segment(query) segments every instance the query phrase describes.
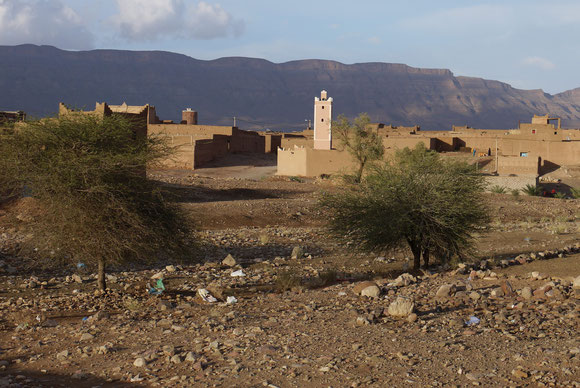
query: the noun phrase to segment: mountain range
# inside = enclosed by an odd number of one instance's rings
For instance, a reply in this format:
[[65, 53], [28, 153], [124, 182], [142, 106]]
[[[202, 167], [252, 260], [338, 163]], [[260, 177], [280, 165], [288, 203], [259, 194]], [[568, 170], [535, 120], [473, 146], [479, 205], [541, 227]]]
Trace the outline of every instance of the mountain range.
[[78, 108], [93, 109], [96, 101], [112, 104], [155, 105], [159, 118], [179, 120], [183, 109], [188, 108], [198, 111], [200, 124], [232, 125], [235, 115], [239, 127], [248, 129], [269, 128], [280, 130], [303, 129], [306, 125], [305, 120], [312, 119], [314, 98], [324, 88], [334, 100], [334, 112], [352, 117], [366, 111], [374, 121], [398, 126], [417, 125], [429, 130], [448, 130], [453, 125], [467, 125], [477, 128], [516, 128], [519, 120], [529, 122], [533, 114], [548, 114], [562, 118], [563, 127], [580, 128], [580, 88], [553, 95], [537, 90], [520, 90], [502, 82], [472, 77], [455, 76], [450, 70], [414, 68], [403, 64], [375, 63], [346, 64], [325, 60], [302, 60], [276, 64], [262, 59], [232, 57], [206, 61], [171, 52], [110, 50], [68, 51], [49, 46], [21, 45], [17, 46], [0, 46], [0, 110], [25, 110], [29, 116], [40, 117], [56, 114], [59, 102]]

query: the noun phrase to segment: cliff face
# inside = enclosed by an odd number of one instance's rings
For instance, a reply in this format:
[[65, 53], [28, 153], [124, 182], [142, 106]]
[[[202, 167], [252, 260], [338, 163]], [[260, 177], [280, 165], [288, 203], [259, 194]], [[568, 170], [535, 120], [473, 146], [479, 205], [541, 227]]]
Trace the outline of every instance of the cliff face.
[[155, 104], [159, 117], [166, 119], [180, 119], [180, 110], [190, 107], [199, 112], [200, 123], [231, 124], [233, 115], [238, 117], [240, 128], [300, 129], [304, 127], [304, 120], [313, 118], [313, 98], [326, 88], [335, 101], [335, 112], [353, 116], [361, 112], [368, 112], [373, 120], [395, 125], [420, 125], [425, 129], [450, 129], [453, 124], [484, 128], [514, 128], [519, 120], [530, 122], [531, 115], [548, 113], [561, 117], [565, 127], [580, 127], [580, 88], [552, 96], [539, 90], [519, 90], [501, 82], [468, 77], [455, 77], [449, 70], [413, 68], [402, 64], [370, 63], [347, 65], [332, 61], [306, 60], [275, 64], [265, 60], [235, 57], [208, 61], [197, 60], [183, 55], [166, 52], [142, 52], [107, 50], [72, 52], [45, 46], [24, 45], [20, 46], [0, 46], [0, 110], [23, 109], [33, 116], [55, 114], [60, 101], [72, 107], [93, 109], [96, 100], [119, 104], [125, 101], [130, 105]]

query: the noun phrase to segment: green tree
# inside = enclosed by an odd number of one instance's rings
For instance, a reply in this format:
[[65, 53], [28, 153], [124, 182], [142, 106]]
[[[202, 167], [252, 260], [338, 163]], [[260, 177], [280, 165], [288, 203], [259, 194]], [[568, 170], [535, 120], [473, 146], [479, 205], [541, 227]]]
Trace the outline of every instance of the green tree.
[[381, 139], [377, 132], [371, 128], [369, 115], [365, 113], [362, 113], [351, 122], [343, 115], [339, 116], [337, 121], [333, 123], [332, 127], [333, 133], [342, 145], [352, 156], [357, 163], [358, 167], [355, 172], [354, 179], [356, 183], [360, 183], [362, 178], [365, 167], [372, 162], [382, 159], [384, 152], [384, 147]]
[[427, 150], [422, 142], [412, 150], [406, 148], [398, 152], [390, 163], [375, 167], [359, 187], [342, 193], [324, 195], [321, 203], [332, 215], [329, 226], [331, 233], [340, 238], [348, 238], [359, 248], [367, 251], [392, 249], [407, 245], [413, 254], [415, 269], [420, 267], [422, 256], [424, 265], [428, 267], [431, 254], [445, 261], [454, 255], [465, 258], [472, 247], [474, 232], [488, 222], [487, 210], [482, 195], [485, 184], [484, 178], [476, 173], [474, 167], [463, 162], [444, 160], [435, 152]]
[[74, 262], [80, 261], [98, 266], [98, 288], [106, 289], [105, 272], [108, 265], [133, 260], [153, 260], [164, 254], [178, 254], [184, 252], [189, 242], [188, 221], [175, 204], [167, 200], [159, 185], [146, 177], [145, 168], [168, 156], [171, 150], [162, 140], [135, 135], [132, 122], [119, 116], [101, 118], [91, 115], [76, 115], [64, 118], [44, 120], [28, 124], [0, 140], [3, 171], [0, 175], [0, 182], [7, 182], [36, 199], [42, 210], [42, 215], [31, 223], [34, 246], [46, 252], [57, 252], [59, 256]]

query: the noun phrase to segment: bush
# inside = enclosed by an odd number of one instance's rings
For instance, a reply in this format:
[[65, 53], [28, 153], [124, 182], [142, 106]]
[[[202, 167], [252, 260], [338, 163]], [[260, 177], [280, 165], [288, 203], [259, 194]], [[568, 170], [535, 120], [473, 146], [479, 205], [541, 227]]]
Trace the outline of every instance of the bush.
[[554, 198], [563, 199], [565, 199], [567, 197], [565, 193], [561, 192], [557, 192], [554, 194]]
[[146, 178], [145, 167], [169, 155], [171, 150], [160, 140], [136, 136], [132, 122], [119, 116], [100, 118], [93, 115], [76, 115], [65, 118], [45, 120], [24, 126], [2, 141], [0, 146], [3, 156], [2, 167], [7, 168], [0, 175], [21, 191], [25, 188], [30, 195], [37, 199], [44, 214], [31, 224], [34, 246], [45, 252], [59, 252], [74, 263], [79, 262], [98, 265], [98, 287], [105, 289], [105, 269], [108, 264], [134, 260], [138, 261], [151, 260], [163, 253], [175, 255], [184, 252], [188, 244], [188, 221], [174, 204], [169, 202], [158, 184]]
[[505, 194], [507, 190], [507, 188], [503, 186], [495, 185], [494, 186], [490, 188], [490, 190], [492, 193]]
[[367, 177], [359, 189], [324, 195], [321, 202], [322, 207], [330, 211], [332, 217], [329, 226], [330, 232], [338, 238], [351, 240], [357, 248], [369, 251], [393, 249], [407, 244], [413, 254], [415, 268], [419, 268], [421, 256], [427, 267], [431, 253], [444, 260], [455, 255], [465, 257], [472, 246], [472, 235], [488, 222], [487, 210], [481, 194], [485, 185], [484, 178], [475, 172], [474, 167], [462, 162], [443, 160], [437, 153], [427, 150], [421, 142], [414, 150], [405, 149], [397, 152], [392, 163], [376, 168]]
[[580, 187], [575, 187], [577, 188], [570, 188], [571, 194], [572, 197], [576, 199], [580, 199]]
[[512, 189], [514, 190], [511, 190], [511, 193], [513, 197], [517, 199], [518, 198], [520, 197], [520, 190], [516, 189]]
[[542, 192], [542, 188], [535, 185], [527, 184], [521, 191], [525, 194], [529, 196], [540, 196]]

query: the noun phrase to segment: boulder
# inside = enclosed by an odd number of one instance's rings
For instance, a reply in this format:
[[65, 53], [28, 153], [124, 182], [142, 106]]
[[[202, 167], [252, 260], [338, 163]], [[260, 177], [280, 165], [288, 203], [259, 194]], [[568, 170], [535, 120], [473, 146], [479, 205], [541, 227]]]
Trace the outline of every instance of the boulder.
[[361, 296], [364, 296], [372, 298], [377, 298], [381, 295], [381, 291], [379, 287], [375, 285], [371, 285], [371, 286], [364, 288], [361, 292]]
[[377, 284], [375, 282], [371, 281], [365, 281], [356, 284], [353, 289], [353, 292], [357, 295], [361, 295], [362, 291], [366, 289], [366, 288], [373, 287], [373, 286], [378, 288]]
[[234, 257], [230, 254], [229, 254], [222, 260], [222, 264], [231, 267], [232, 267], [238, 264]]
[[415, 306], [413, 301], [409, 298], [403, 297], [399, 297], [388, 306], [388, 312], [391, 316], [398, 317], [407, 317], [412, 314]]
[[445, 284], [441, 286], [440, 286], [436, 293], [436, 297], [439, 298], [446, 298], [451, 296], [455, 294], [456, 290], [456, 286], [453, 284]]

